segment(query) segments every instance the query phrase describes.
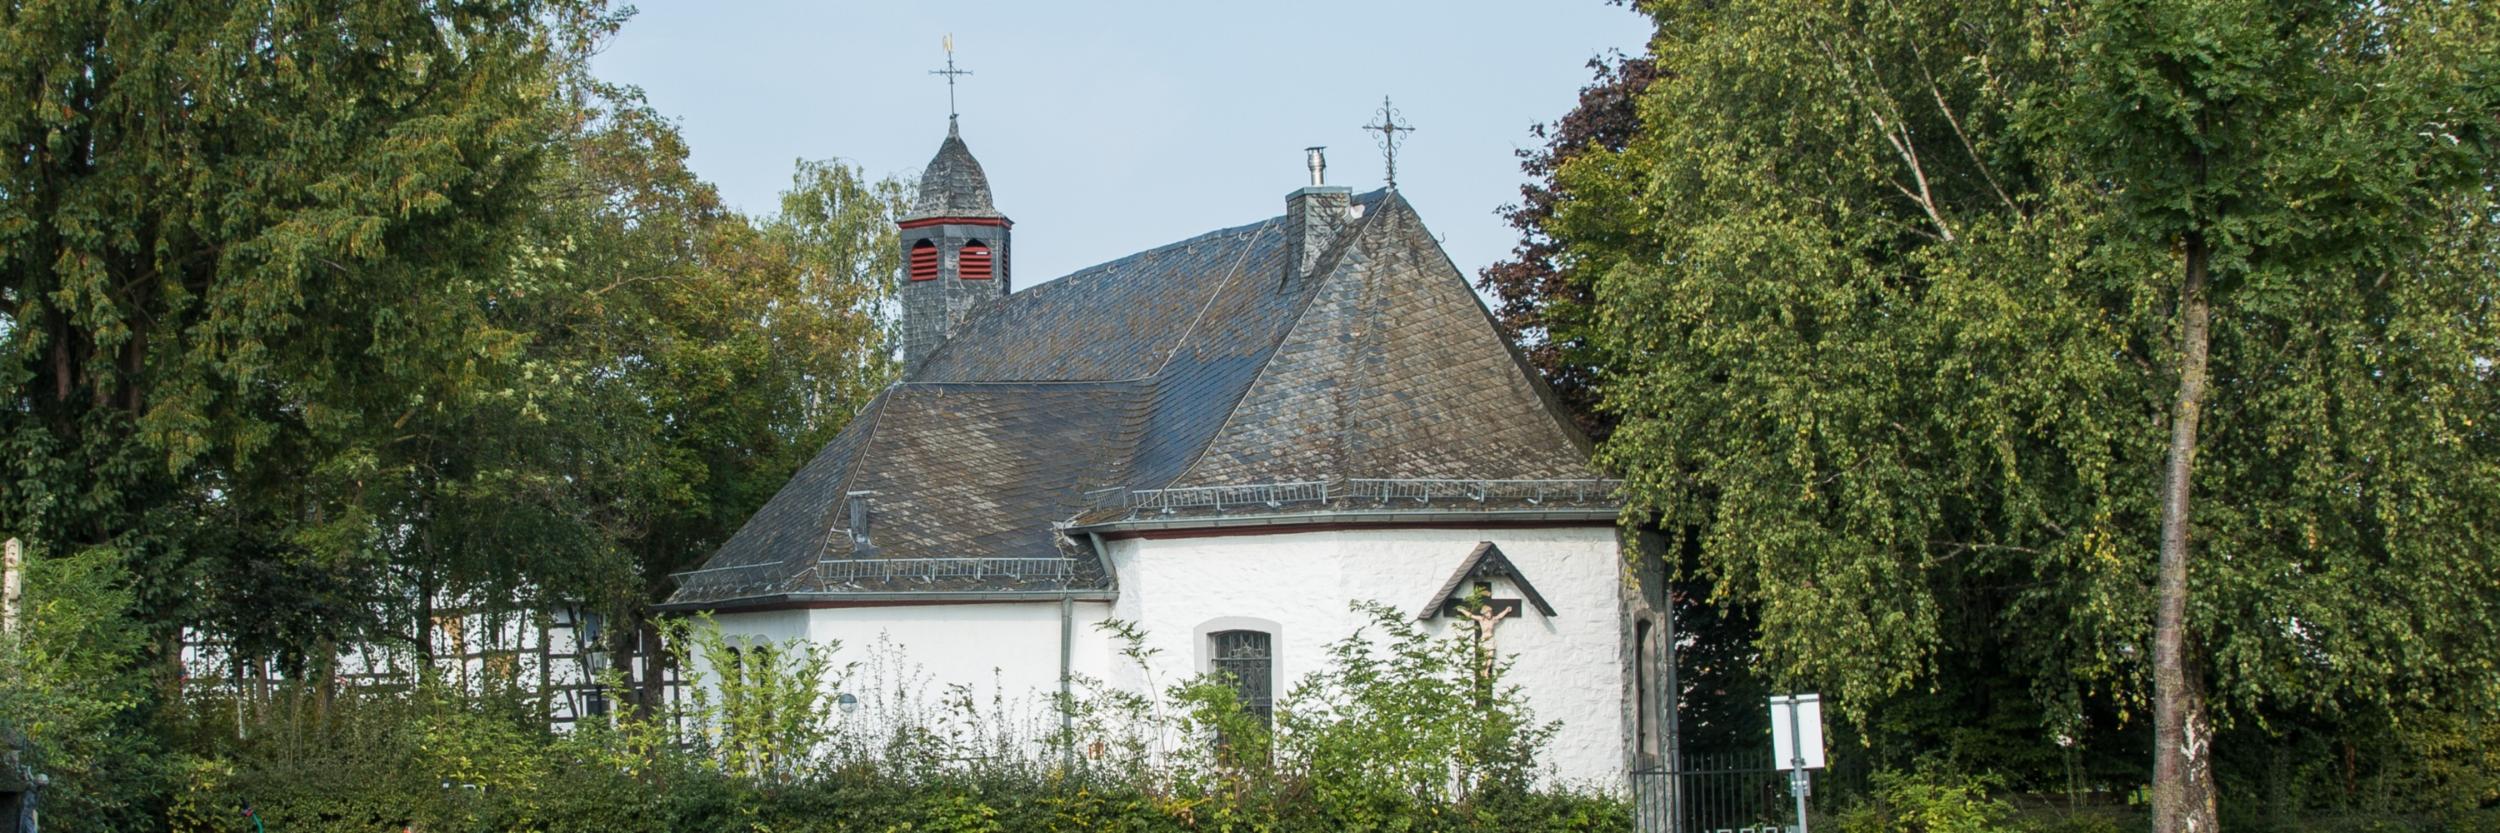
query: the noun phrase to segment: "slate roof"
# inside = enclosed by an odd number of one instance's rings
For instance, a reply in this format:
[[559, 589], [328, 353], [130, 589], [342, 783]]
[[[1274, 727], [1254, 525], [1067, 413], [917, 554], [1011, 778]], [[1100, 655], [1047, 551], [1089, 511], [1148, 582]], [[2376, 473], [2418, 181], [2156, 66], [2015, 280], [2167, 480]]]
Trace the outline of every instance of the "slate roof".
[[961, 138], [956, 123], [950, 118], [948, 135], [924, 171], [915, 204], [903, 219], [907, 221], [928, 218], [1004, 218], [993, 204], [991, 193], [984, 171]]
[[[1591, 479], [1586, 442], [1571, 430], [1410, 207], [1391, 191], [1355, 197], [1360, 217], [1335, 239], [1308, 276], [1287, 274], [1284, 217], [1209, 233], [1089, 268], [990, 303], [869, 405], [702, 567], [685, 575], [666, 608], [734, 608], [794, 599], [889, 599], [895, 594], [1113, 591], [1115, 579], [1087, 545], [1061, 527], [1115, 521], [1127, 508], [1100, 495], [1316, 478]], [[871, 491], [870, 552], [858, 549], [848, 528], [845, 494]]]

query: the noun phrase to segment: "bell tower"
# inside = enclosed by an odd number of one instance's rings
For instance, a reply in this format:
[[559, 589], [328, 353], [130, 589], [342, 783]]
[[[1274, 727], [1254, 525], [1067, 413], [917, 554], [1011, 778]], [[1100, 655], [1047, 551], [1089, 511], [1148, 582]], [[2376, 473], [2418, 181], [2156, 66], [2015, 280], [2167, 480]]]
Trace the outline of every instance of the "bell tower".
[[914, 366], [936, 351], [946, 338], [984, 303], [1011, 293], [1011, 221], [995, 209], [985, 174], [961, 138], [955, 118], [950, 115], [948, 135], [922, 175], [913, 209], [898, 223], [906, 266], [902, 295], [905, 367]]

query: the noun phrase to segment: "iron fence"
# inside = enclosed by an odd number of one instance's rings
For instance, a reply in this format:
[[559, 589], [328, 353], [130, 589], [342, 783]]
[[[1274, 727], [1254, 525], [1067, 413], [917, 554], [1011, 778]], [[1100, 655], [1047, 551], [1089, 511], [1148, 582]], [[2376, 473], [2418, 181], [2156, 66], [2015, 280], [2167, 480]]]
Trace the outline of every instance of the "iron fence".
[[[1787, 771], [1774, 768], [1767, 754], [1689, 755], [1680, 768], [1653, 768], [1633, 771], [1632, 778], [1637, 828], [1644, 833], [1783, 833], [1797, 829], [1796, 808]], [[1831, 772], [1814, 771], [1809, 812], [1832, 806], [1839, 791]]]
[[1346, 481], [1348, 497], [1367, 498], [1376, 502], [1409, 501], [1418, 503], [1447, 502], [1496, 502], [1540, 505], [1550, 502], [1578, 504], [1611, 499], [1621, 481], [1596, 479], [1550, 480], [1376, 479], [1351, 479]]
[[818, 562], [819, 578], [828, 586], [865, 581], [915, 580], [930, 583], [948, 580], [976, 580], [1000, 577], [1019, 580], [1065, 582], [1073, 578], [1075, 558], [911, 558], [829, 559]]
[[1385, 506], [1402, 504], [1455, 506], [1496, 504], [1504, 506], [1583, 505], [1611, 503], [1622, 481], [1603, 479], [1530, 480], [1524, 479], [1402, 479], [1356, 478], [1142, 490], [1116, 488], [1091, 491], [1085, 495], [1088, 512], [1164, 515], [1191, 513], [1250, 513], [1279, 510], [1291, 505], [1312, 506], [1344, 505]]
[[1324, 481], [1297, 481], [1291, 482], [1129, 491], [1127, 507], [1133, 511], [1146, 511], [1168, 514], [1183, 510], [1202, 509], [1217, 511], [1251, 508], [1279, 508], [1289, 503], [1325, 503], [1331, 499], [1331, 483]]

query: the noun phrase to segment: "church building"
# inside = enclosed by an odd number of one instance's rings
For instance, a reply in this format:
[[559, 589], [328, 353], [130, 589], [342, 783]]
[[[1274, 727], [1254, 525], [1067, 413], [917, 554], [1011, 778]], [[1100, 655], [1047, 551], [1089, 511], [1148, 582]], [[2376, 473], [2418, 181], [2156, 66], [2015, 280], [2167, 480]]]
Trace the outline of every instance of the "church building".
[[1048, 704], [1073, 674], [1133, 687], [1147, 683], [1098, 624], [1116, 618], [1143, 630], [1161, 684], [1222, 669], [1261, 714], [1366, 620], [1350, 603], [1380, 601], [1440, 632], [1474, 627], [1451, 601], [1489, 595], [1493, 640], [1538, 718], [1562, 723], [1540, 758], [1554, 780], [1619, 791], [1628, 771], [1657, 761], [1661, 686], [1654, 679], [1666, 613], [1618, 539], [1615, 484], [1592, 466], [1587, 446], [1395, 186], [1360, 194], [1323, 183], [1324, 160], [1312, 149], [1310, 184], [1287, 193], [1281, 214], [1122, 257], [1015, 292], [1011, 220], [997, 208], [983, 170], [952, 122], [900, 227], [904, 377], [881, 393], [701, 568], [682, 574], [665, 611], [709, 611], [726, 631], [759, 639], [839, 640], [844, 650], [890, 642], [935, 680]]

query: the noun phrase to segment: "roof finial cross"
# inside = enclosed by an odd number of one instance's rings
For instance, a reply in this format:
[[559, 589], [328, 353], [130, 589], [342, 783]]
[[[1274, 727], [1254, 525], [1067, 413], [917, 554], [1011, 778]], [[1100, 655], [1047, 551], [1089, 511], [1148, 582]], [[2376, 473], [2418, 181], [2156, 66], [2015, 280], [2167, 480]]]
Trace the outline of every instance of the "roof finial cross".
[[947, 59], [946, 68], [928, 71], [932, 74], [945, 76], [948, 83], [950, 124], [956, 119], [957, 113], [955, 90], [957, 76], [973, 74], [972, 71], [956, 69], [954, 62], [952, 38], [951, 33], [944, 37], [942, 42]]
[[1416, 128], [1399, 120], [1400, 113], [1392, 105], [1388, 97], [1384, 96], [1380, 110], [1375, 117], [1375, 123], [1366, 125], [1362, 128], [1381, 133], [1380, 144], [1384, 154], [1387, 187], [1391, 190], [1396, 189], [1396, 172], [1395, 159], [1398, 145], [1402, 140], [1399, 134], [1414, 132]]

